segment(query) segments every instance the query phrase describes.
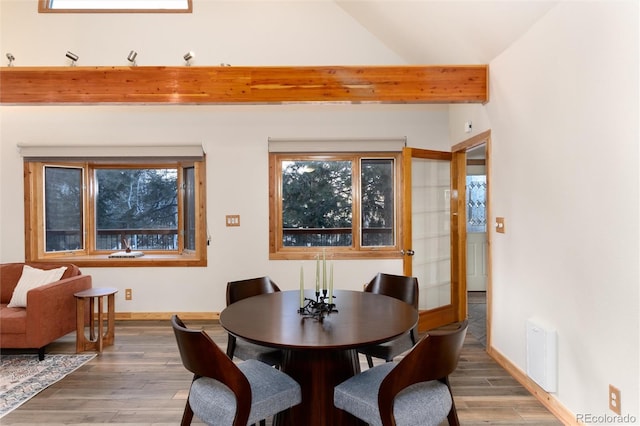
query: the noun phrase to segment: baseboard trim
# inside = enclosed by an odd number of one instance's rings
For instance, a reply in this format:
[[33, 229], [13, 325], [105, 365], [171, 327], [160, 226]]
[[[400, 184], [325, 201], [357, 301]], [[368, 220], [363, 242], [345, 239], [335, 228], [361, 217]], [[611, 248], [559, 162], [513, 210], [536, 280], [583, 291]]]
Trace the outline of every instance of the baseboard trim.
[[565, 425], [582, 425], [577, 420], [575, 414], [573, 413], [562, 404], [552, 395], [547, 392], [531, 379], [527, 376], [525, 372], [512, 363], [509, 359], [493, 347], [489, 347], [486, 352], [503, 368], [523, 386], [553, 414], [557, 418]]
[[177, 314], [181, 319], [190, 321], [197, 320], [213, 320], [218, 321], [220, 316], [219, 312], [115, 312], [115, 320], [170, 320], [173, 314]]

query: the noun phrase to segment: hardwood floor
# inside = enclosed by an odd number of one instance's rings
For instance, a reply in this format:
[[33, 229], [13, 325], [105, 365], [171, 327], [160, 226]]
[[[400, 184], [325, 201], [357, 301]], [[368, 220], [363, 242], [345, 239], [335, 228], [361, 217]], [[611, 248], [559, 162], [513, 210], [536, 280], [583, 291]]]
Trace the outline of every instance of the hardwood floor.
[[[90, 424], [106, 423], [128, 425], [179, 425], [192, 376], [182, 366], [171, 327], [168, 321], [117, 321], [116, 326], [115, 345], [107, 348], [90, 362], [54, 385], [46, 389], [0, 421], [3, 426], [15, 425]], [[462, 425], [561, 425], [555, 417], [487, 355], [484, 348], [472, 334], [468, 332], [458, 368], [451, 378], [453, 393]], [[221, 347], [226, 347], [226, 332], [215, 322], [187, 322], [189, 327], [204, 328]], [[75, 334], [72, 333], [48, 346], [47, 353], [75, 353]], [[366, 362], [363, 357], [360, 364], [366, 369]], [[193, 424], [201, 424], [195, 418]]]

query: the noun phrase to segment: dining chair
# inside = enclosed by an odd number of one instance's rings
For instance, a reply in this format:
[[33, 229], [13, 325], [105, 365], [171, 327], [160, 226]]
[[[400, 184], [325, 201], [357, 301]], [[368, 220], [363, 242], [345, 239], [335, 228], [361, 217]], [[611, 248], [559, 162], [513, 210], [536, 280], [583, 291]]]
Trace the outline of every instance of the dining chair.
[[[416, 277], [378, 273], [365, 287], [363, 291], [390, 296], [403, 301], [413, 306], [417, 311], [418, 307], [418, 281]], [[358, 348], [357, 352], [365, 355], [369, 368], [373, 367], [373, 357], [378, 358], [390, 362], [398, 355], [410, 349], [416, 344], [417, 325], [407, 333], [391, 341], [379, 344]]]
[[[255, 359], [276, 367], [280, 366], [282, 358], [282, 351], [278, 349], [262, 346], [245, 340], [228, 333], [227, 354], [231, 360], [235, 357], [241, 360]], [[226, 290], [226, 302], [227, 306], [246, 298], [268, 293], [279, 292], [280, 288], [267, 276], [228, 282]]]
[[429, 332], [399, 362], [383, 363], [350, 378], [334, 388], [334, 406], [348, 412], [372, 426], [438, 425], [447, 418], [450, 425], [460, 425], [452, 394], [448, 376], [456, 369], [466, 333], [468, 325], [466, 319], [453, 330], [441, 330]]
[[266, 419], [301, 402], [301, 388], [296, 381], [284, 373], [257, 360], [248, 360], [235, 364], [213, 341], [204, 330], [188, 329], [178, 315], [173, 315], [171, 321], [182, 361], [185, 368], [194, 374], [181, 423], [182, 426], [190, 425], [194, 414], [208, 425], [230, 425], [234, 426], [260, 423], [264, 425]]

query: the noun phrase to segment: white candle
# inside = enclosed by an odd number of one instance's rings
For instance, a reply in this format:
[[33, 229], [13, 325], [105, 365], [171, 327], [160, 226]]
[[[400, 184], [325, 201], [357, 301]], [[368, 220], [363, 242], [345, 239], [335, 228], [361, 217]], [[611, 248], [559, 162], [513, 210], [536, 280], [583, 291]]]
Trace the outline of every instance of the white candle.
[[319, 293], [319, 278], [320, 270], [319, 257], [320, 256], [316, 255], [316, 293]]
[[333, 262], [332, 260], [330, 267], [330, 272], [329, 291], [329, 304], [332, 304], [333, 300]]
[[300, 270], [300, 308], [303, 308], [304, 304], [304, 277], [303, 266], [301, 263]]
[[327, 279], [326, 261], [326, 249], [323, 249], [323, 253], [322, 251], [323, 257], [323, 290], [326, 291], [327, 289]]

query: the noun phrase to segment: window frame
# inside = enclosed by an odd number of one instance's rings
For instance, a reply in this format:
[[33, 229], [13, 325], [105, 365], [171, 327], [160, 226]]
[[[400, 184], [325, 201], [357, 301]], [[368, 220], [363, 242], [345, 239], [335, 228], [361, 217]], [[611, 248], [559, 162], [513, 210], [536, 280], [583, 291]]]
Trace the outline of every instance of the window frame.
[[[269, 260], [304, 260], [315, 259], [321, 249], [325, 249], [327, 255], [334, 259], [393, 259], [402, 258], [401, 250], [402, 238], [402, 152], [353, 152], [309, 153], [269, 152]], [[352, 175], [352, 188], [353, 194], [352, 213], [353, 217], [352, 226], [353, 235], [352, 245], [348, 247], [342, 246], [286, 247], [283, 244], [282, 203], [282, 162], [287, 161], [340, 161], [346, 158], [353, 160]], [[373, 158], [393, 159], [394, 168], [394, 222], [393, 226], [395, 238], [393, 246], [362, 246], [361, 205], [361, 160]]]
[[[163, 266], [207, 266], [206, 204], [205, 199], [206, 163], [205, 158], [198, 160], [177, 160], [125, 159], [120, 161], [106, 160], [61, 160], [51, 159], [24, 160], [25, 216], [25, 259], [29, 263], [60, 261], [73, 263], [81, 267], [113, 267], [132, 266], [136, 267]], [[178, 251], [144, 250], [144, 256], [132, 258], [108, 258], [115, 250], [96, 250], [96, 243], [96, 189], [95, 170], [103, 168], [177, 168], [178, 176], [178, 220], [177, 224], [178, 240]], [[45, 209], [44, 173], [45, 167], [64, 167], [81, 168], [83, 175], [83, 218], [84, 248], [80, 250], [53, 252], [47, 252], [45, 248]], [[196, 237], [195, 250], [184, 249], [185, 215], [184, 205], [186, 193], [186, 189], [183, 183], [185, 169], [193, 166], [195, 177], [195, 205]]]
[[186, 0], [188, 5], [186, 9], [132, 9], [123, 8], [115, 9], [57, 9], [51, 7], [51, 0], [38, 0], [38, 12], [41, 13], [193, 13], [193, 0]]

